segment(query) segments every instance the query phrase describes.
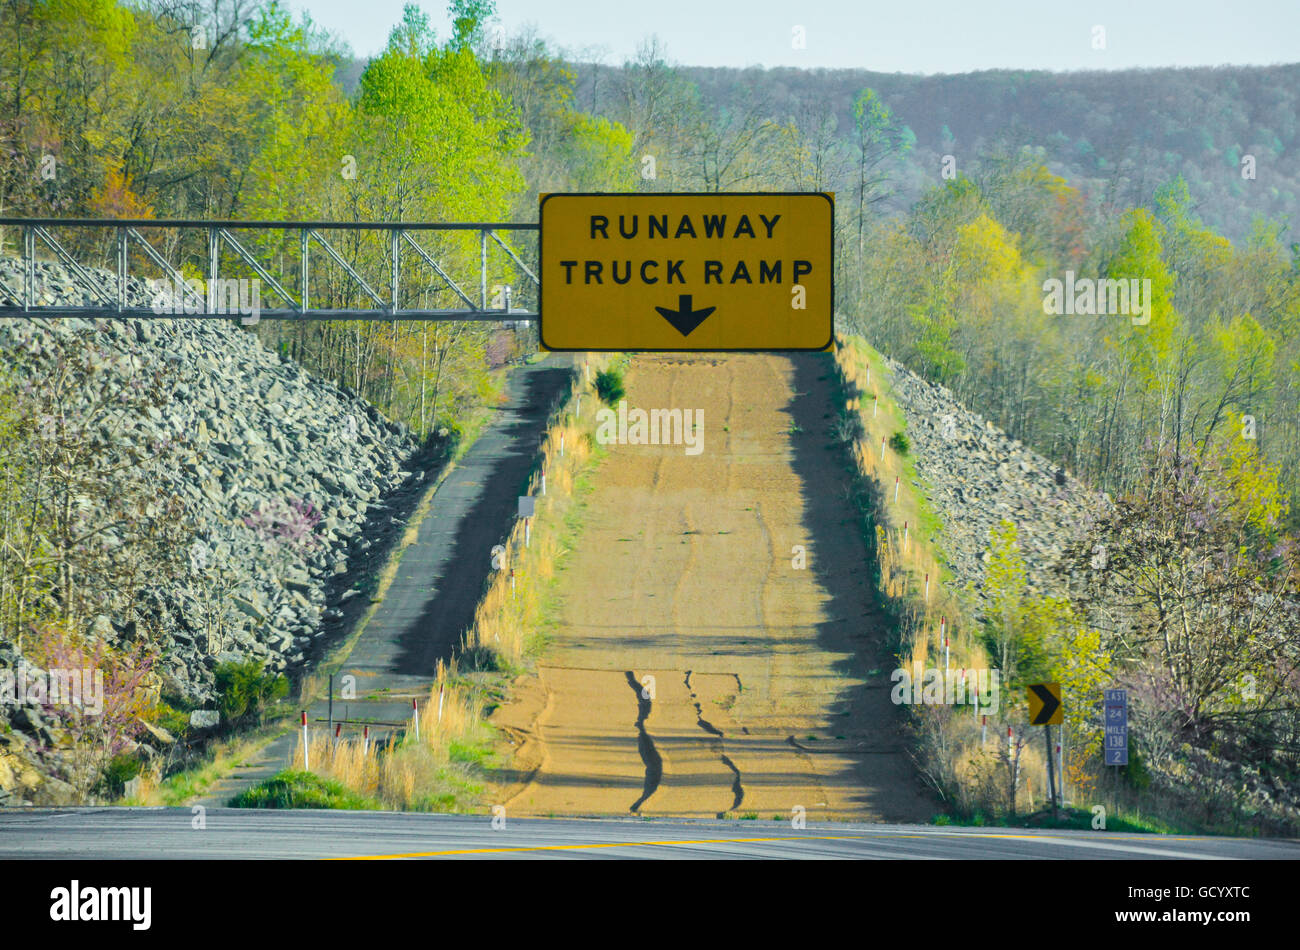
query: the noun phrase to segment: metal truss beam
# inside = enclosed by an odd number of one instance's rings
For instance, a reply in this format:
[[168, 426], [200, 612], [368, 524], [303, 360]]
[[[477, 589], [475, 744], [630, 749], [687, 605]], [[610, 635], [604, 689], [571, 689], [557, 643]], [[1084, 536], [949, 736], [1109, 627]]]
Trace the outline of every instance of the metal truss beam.
[[[506, 255], [497, 264], [516, 274], [524, 287], [540, 288], [539, 278], [515, 247], [503, 240], [500, 233], [537, 232], [539, 224], [515, 222], [370, 222], [8, 218], [0, 217], [0, 228], [17, 227], [21, 235], [21, 279], [17, 288], [0, 277], [0, 291], [10, 302], [0, 302], [0, 315], [192, 318], [236, 316], [216, 292], [201, 293], [183, 274], [181, 263], [173, 263], [141, 233], [159, 228], [179, 232], [177, 246], [191, 245], [187, 271], [205, 273], [209, 292], [222, 277], [222, 248], [233, 251], [239, 262], [287, 306], [257, 310], [258, 319], [319, 320], [442, 320], [515, 321], [536, 319], [535, 311], [511, 307], [512, 287], [506, 283], [501, 307], [488, 307], [488, 285], [490, 274], [489, 248], [492, 243]], [[415, 237], [421, 232], [478, 232], [477, 268], [462, 264], [462, 270], [477, 270], [479, 301], [475, 302], [461, 286], [473, 279], [467, 272], [460, 283]], [[238, 231], [297, 233], [299, 248], [297, 267], [277, 277], [234, 233]], [[45, 245], [79, 292], [86, 295], [85, 305], [43, 304], [37, 297], [37, 242]], [[429, 290], [427, 285], [408, 286], [414, 279], [402, 269], [404, 246], [417, 254], [410, 262], [426, 266], [465, 307], [401, 307], [402, 294]], [[314, 241], [374, 306], [363, 308], [342, 305], [339, 288], [327, 293], [311, 285], [310, 245]], [[388, 270], [385, 281], [376, 281], [366, 272], [376, 266], [345, 257], [322, 231], [376, 232], [384, 237], [382, 259]], [[169, 306], [155, 305], [151, 279], [131, 272], [131, 250], [141, 251], [159, 275], [178, 289]], [[113, 238], [115, 273], [79, 259], [69, 247], [103, 248], [104, 237]], [[146, 303], [130, 290], [132, 278], [151, 283]], [[76, 240], [57, 240], [50, 228], [73, 232]], [[387, 283], [387, 300], [378, 290]]]

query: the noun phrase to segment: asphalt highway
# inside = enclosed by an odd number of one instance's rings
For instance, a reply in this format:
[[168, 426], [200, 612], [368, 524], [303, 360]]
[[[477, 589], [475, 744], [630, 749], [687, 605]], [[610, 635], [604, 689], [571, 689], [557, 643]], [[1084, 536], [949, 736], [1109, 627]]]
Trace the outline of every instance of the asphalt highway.
[[808, 822], [806, 828], [795, 830], [787, 820], [688, 821], [664, 819], [513, 819], [506, 815], [503, 827], [494, 827], [491, 815], [464, 816], [324, 810], [268, 811], [213, 808], [63, 808], [0, 812], [0, 859], [316, 859], [339, 858], [396, 859], [440, 858], [843, 859], [1300, 859], [1300, 841], [1289, 840], [1157, 835], [1125, 833]]

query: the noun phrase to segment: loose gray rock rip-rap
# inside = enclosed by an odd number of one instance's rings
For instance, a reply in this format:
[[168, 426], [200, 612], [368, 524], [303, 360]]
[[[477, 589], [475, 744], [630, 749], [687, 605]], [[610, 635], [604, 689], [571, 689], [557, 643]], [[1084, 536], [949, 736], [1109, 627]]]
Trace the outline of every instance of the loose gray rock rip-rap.
[[[166, 437], [179, 442], [182, 464], [161, 470], [158, 492], [179, 494], [196, 533], [186, 582], [158, 592], [163, 634], [158, 671], [166, 688], [190, 703], [208, 705], [214, 700], [213, 670], [219, 662], [249, 658], [264, 661], [269, 671], [288, 671], [305, 663], [310, 647], [341, 615], [336, 581], [372, 544], [362, 533], [368, 519], [385, 519], [384, 500], [410, 479], [422, 479], [424, 472], [410, 472], [418, 447], [402, 425], [389, 422], [369, 404], [274, 354], [231, 318], [133, 319], [64, 317], [0, 319], [0, 362], [19, 378], [49, 371], [50, 343], [89, 331], [109, 354], [130, 356], [143, 371], [164, 367], [171, 398], [163, 411], [131, 419], [120, 450]], [[44, 302], [77, 305], [84, 295], [62, 267], [38, 261], [37, 280]], [[218, 574], [228, 594], [220, 636], [209, 637], [205, 610]], [[0, 261], [0, 299], [9, 304], [22, 283], [17, 261]], [[153, 290], [142, 281], [131, 279], [128, 294], [131, 305], [150, 305]], [[97, 617], [93, 629], [110, 638], [121, 631], [120, 617]], [[283, 531], [277, 519], [288, 512], [301, 532]]]

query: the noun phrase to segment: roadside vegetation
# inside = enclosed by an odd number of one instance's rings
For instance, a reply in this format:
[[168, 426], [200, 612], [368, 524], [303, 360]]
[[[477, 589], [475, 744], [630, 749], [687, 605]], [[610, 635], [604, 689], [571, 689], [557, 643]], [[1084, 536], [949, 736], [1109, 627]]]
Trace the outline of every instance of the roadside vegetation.
[[[994, 669], [1000, 673], [1000, 709], [986, 732], [973, 704], [904, 706], [902, 710], [917, 767], [948, 807], [937, 823], [1042, 826], [1053, 822], [1044, 814], [1046, 764], [1039, 729], [1005, 724], [1026, 722], [1025, 683], [1060, 681], [1065, 709], [1064, 740], [1066, 801], [1076, 807], [1063, 810], [1060, 827], [1097, 827], [1100, 805], [1107, 829], [1197, 833], [1277, 833], [1286, 823], [1242, 795], [1225, 799], [1206, 788], [1180, 795], [1151, 763], [1196, 774], [1194, 752], [1182, 747], [1178, 721], [1145, 704], [1138, 689], [1136, 712], [1144, 731], [1130, 736], [1130, 765], [1119, 769], [1102, 764], [1102, 728], [1092, 706], [1113, 683], [1133, 684], [1164, 670], [1161, 654], [1152, 648], [1135, 655], [1127, 642], [1108, 637], [1089, 618], [1087, 593], [1072, 600], [1068, 591], [1030, 593], [1014, 521], [1005, 520], [990, 534], [985, 589], [990, 599], [982, 621], [973, 620], [970, 592], [950, 590], [951, 579], [942, 568], [942, 520], [929, 510], [925, 486], [904, 454], [879, 448], [906, 423], [890, 396], [890, 373], [877, 354], [859, 338], [840, 338], [835, 359], [847, 415], [838, 426], [860, 478], [855, 499], [867, 533], [874, 538], [881, 605], [891, 615], [900, 668], [943, 666], [938, 620], [946, 622], [952, 669]], [[1133, 551], [1115, 569], [1118, 573], [1138, 570], [1142, 557]], [[1138, 508], [1159, 505], [1153, 500], [1121, 503]], [[1112, 519], [1133, 519], [1127, 507], [1121, 507]], [[1151, 525], [1146, 537], [1160, 537]], [[1203, 649], [1192, 640], [1185, 649]]]
[[284, 770], [266, 782], [243, 792], [232, 801], [232, 807], [249, 808], [293, 808], [371, 810], [381, 808], [378, 802], [364, 798], [349, 791], [340, 782], [299, 770]]
[[[565, 524], [577, 501], [577, 491], [590, 468], [603, 452], [595, 440], [597, 394], [604, 380], [615, 380], [616, 391], [622, 393], [622, 367], [599, 368], [611, 362], [608, 354], [585, 354], [585, 370], [579, 370], [569, 392], [549, 425], [534, 469], [522, 494], [535, 496], [536, 516], [527, 523], [517, 519], [499, 554], [499, 567], [490, 575], [473, 624], [464, 639], [465, 663], [479, 669], [498, 669], [517, 675], [544, 645], [548, 597], [567, 550]], [[540, 494], [543, 474], [546, 479], [546, 494]], [[612, 393], [607, 381], [604, 392]], [[589, 373], [593, 384], [585, 382]]]

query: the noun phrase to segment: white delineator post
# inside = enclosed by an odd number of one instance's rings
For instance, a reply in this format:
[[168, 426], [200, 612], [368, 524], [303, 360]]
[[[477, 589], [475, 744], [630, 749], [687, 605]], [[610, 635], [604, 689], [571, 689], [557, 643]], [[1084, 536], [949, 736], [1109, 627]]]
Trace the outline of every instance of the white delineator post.
[[[987, 716], [981, 716], [982, 723], [981, 724], [981, 747], [986, 746], [987, 728]], [[978, 701], [977, 703], [977, 709], [978, 707]]]
[[875, 418], [877, 414], [878, 406], [878, 396], [873, 394], [873, 418]]
[[368, 737], [368, 725], [363, 727], [363, 755], [368, 753], [369, 744]]
[[420, 737], [420, 728], [417, 699], [412, 698], [413, 720], [415, 737], [418, 741]]
[[530, 518], [525, 518], [525, 546], [528, 547], [530, 543], [530, 538], [531, 534], [530, 529]]
[[309, 738], [306, 711], [302, 711], [301, 720], [303, 736], [304, 770], [310, 771], [309, 758]]
[[440, 723], [442, 716], [443, 706], [445, 685], [440, 684], [439, 695], [438, 716], [438, 720]]
[[1063, 752], [1063, 738], [1064, 724], [1058, 730], [1058, 738], [1056, 746], [1057, 764], [1057, 776], [1059, 795], [1059, 799], [1064, 805], [1064, 787]]
[[546, 493], [546, 477], [545, 470], [542, 470], [540, 477], [540, 494], [544, 496]]
[[895, 486], [894, 503], [897, 504], [899, 499], [900, 478], [896, 475]]
[[906, 554], [909, 546], [909, 523], [905, 519], [904, 528], [903, 553]]
[[925, 589], [924, 600], [928, 603], [930, 588], [929, 573], [928, 575], [928, 571], [925, 575]]
[[[949, 670], [949, 639], [946, 630], [946, 617], [941, 617], [940, 632], [944, 649], [945, 661], [945, 673]], [[928, 573], [927, 575], [927, 600], [928, 598]]]
[[564, 433], [560, 433], [559, 450], [559, 454], [562, 459], [565, 453], [565, 437]]
[[510, 574], [509, 574], [512, 597], [515, 595], [515, 573], [513, 569], [510, 569]]

